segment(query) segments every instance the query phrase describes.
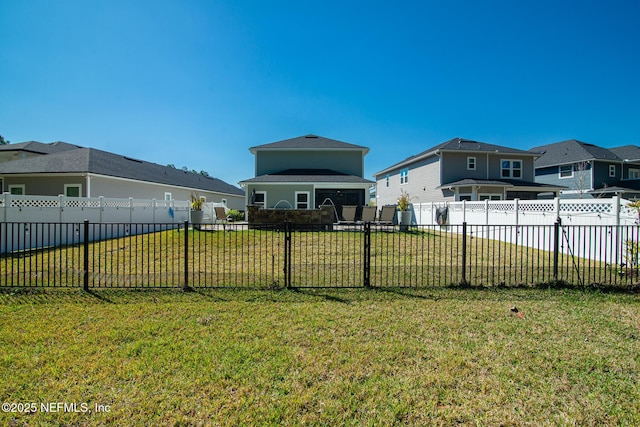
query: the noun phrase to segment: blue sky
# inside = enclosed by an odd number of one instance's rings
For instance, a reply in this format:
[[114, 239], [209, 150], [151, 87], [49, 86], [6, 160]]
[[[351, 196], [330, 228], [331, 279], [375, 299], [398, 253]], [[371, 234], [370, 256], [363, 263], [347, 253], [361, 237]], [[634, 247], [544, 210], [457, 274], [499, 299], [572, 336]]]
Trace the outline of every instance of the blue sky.
[[58, 140], [209, 173], [232, 184], [254, 176], [253, 159], [249, 147], [311, 133], [372, 148], [365, 161], [367, 178], [389, 165], [456, 136], [522, 149], [573, 138], [607, 147], [640, 143], [640, 4], [636, 1], [374, 1], [369, 1], [115, 0], [3, 0], [0, 5], [0, 134], [12, 142]]

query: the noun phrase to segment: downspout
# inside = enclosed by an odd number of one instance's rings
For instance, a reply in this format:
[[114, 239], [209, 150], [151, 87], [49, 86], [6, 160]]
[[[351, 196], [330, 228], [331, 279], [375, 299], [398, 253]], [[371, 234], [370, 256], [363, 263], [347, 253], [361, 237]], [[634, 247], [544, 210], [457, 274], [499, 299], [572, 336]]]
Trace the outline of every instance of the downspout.
[[488, 180], [490, 179], [489, 174], [489, 153], [487, 153], [486, 156], [486, 179]]
[[[439, 182], [442, 186], [443, 182], [443, 174], [442, 161], [443, 159], [439, 152], [440, 151], [436, 151], [435, 155], [439, 157], [438, 165], [439, 171]], [[454, 198], [456, 194], [456, 192], [455, 191], [454, 194]]]
[[91, 178], [90, 174], [86, 174], [86, 196], [87, 198], [91, 197]]

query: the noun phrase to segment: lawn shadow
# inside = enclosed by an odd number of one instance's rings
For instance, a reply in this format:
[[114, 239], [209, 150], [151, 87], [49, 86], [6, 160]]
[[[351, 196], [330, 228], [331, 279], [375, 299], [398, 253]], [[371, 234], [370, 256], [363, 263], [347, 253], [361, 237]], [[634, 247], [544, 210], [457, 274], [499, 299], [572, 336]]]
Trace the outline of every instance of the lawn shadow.
[[398, 295], [404, 297], [420, 299], [427, 300], [439, 300], [440, 298], [430, 293], [426, 295], [424, 293], [425, 289], [420, 290], [413, 288], [404, 288], [382, 287], [374, 287], [370, 289], [372, 290], [384, 293]]
[[328, 301], [336, 302], [344, 304], [350, 304], [353, 302], [348, 299], [327, 293], [326, 293], [324, 288], [322, 293], [318, 292], [318, 289], [306, 288], [293, 288], [290, 290], [294, 293], [300, 294], [308, 296], [316, 297], [324, 299]]
[[108, 298], [101, 293], [97, 292], [93, 290], [89, 290], [85, 292], [87, 293], [86, 294], [91, 296], [102, 302], [113, 304], [115, 303], [112, 299]]

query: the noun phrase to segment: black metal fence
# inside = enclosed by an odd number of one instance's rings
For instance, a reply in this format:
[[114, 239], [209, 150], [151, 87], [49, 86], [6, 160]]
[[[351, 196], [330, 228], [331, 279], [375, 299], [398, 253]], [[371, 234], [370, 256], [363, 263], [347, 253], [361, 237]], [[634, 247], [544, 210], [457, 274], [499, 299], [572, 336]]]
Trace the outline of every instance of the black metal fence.
[[402, 230], [395, 226], [379, 226], [369, 223], [340, 226], [331, 231], [304, 231], [304, 227], [289, 223], [277, 224], [261, 229], [249, 229], [246, 224], [222, 224], [195, 229], [188, 224], [95, 224], [85, 223], [0, 223], [0, 287], [144, 288], [178, 287], [187, 288], [246, 287], [424, 287], [463, 284], [475, 286], [510, 286], [561, 283], [579, 286], [595, 284], [624, 288], [638, 283], [640, 250], [638, 226], [497, 225], [417, 226]]

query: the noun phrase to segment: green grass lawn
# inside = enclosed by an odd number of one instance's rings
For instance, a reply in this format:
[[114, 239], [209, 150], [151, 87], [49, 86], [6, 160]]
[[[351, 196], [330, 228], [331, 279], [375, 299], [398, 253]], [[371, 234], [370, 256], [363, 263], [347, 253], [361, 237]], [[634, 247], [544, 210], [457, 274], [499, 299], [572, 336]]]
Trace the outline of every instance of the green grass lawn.
[[[0, 396], [3, 403], [36, 403], [36, 413], [0, 412], [0, 425], [376, 425], [640, 425], [640, 300], [638, 294], [585, 292], [571, 290], [509, 289], [474, 290], [436, 288], [419, 290], [216, 291], [182, 293], [177, 291], [101, 291], [91, 294], [75, 290], [36, 291], [10, 290], [0, 294]], [[65, 412], [64, 407], [52, 407], [60, 412], [43, 413], [41, 404], [75, 403], [79, 412]], [[509, 309], [515, 304], [526, 317], [519, 319]]]

